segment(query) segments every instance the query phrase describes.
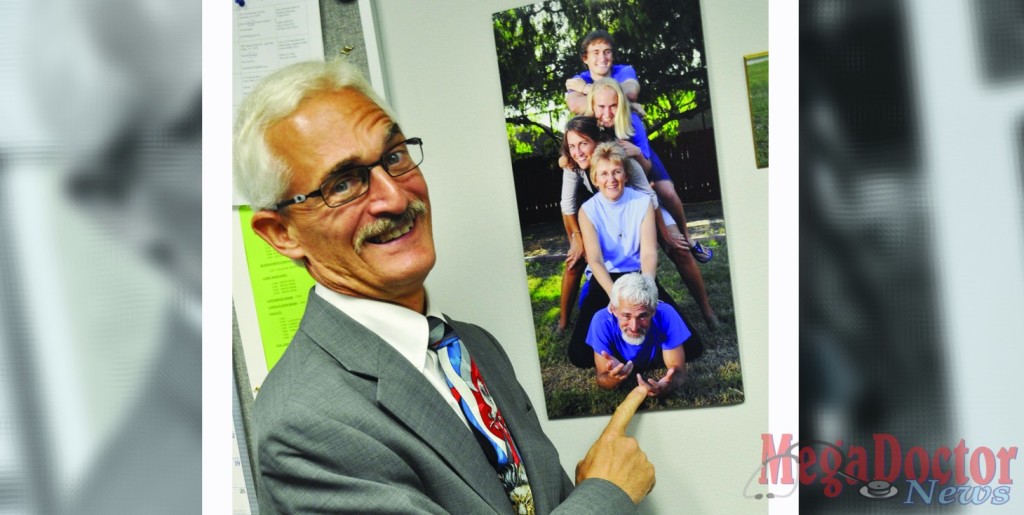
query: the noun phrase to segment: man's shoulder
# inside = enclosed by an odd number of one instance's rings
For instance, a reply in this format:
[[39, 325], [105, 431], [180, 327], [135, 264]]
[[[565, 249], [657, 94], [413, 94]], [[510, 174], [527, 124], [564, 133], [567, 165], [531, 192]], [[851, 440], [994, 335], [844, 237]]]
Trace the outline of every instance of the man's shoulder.
[[631, 65], [625, 64], [619, 64], [614, 66], [613, 64], [610, 76], [614, 78], [621, 83], [626, 80], [638, 80], [635, 69]]
[[681, 317], [677, 311], [668, 303], [659, 300], [656, 310], [655, 318], [666, 321], [673, 321], [677, 319], [681, 321]]
[[329, 366], [331, 361], [329, 355], [320, 348], [307, 336], [300, 331], [293, 338], [288, 347], [268, 373], [260, 388], [254, 403], [254, 414], [259, 418], [276, 416], [278, 410], [296, 401], [301, 402], [304, 397], [323, 385], [315, 379], [321, 375], [323, 368]]
[[600, 321], [601, 323], [605, 323], [614, 321], [615, 319], [614, 315], [606, 307], [597, 311], [594, 315], [592, 321]]
[[[268, 373], [260, 388], [254, 404], [254, 416], [258, 421], [269, 422], [294, 416], [294, 412], [322, 403], [326, 393], [336, 396], [344, 396], [350, 393], [357, 394], [358, 388], [352, 386], [353, 374], [347, 372], [339, 358], [326, 348], [347, 340], [342, 333], [352, 327], [337, 325], [338, 320], [331, 318], [333, 307], [316, 295], [310, 294], [303, 319], [287, 348]], [[355, 333], [350, 338], [360, 338]], [[326, 341], [329, 333], [331, 342]]]
[[588, 83], [593, 83], [593, 79], [589, 70], [584, 70], [572, 77], [576, 79], [581, 79]]
[[652, 321], [665, 341], [671, 338], [675, 339], [683, 335], [684, 340], [689, 337], [689, 332], [680, 314], [670, 305], [660, 300]]
[[592, 318], [590, 327], [588, 333], [592, 336], [606, 342], [613, 340], [620, 333], [617, 329], [617, 320], [613, 314], [606, 308], [597, 311]]

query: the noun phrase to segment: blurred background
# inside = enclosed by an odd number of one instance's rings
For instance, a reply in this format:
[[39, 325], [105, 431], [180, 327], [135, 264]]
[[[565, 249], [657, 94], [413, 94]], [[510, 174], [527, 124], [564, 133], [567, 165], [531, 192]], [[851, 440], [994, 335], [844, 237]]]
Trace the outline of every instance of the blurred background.
[[199, 513], [201, 478], [201, 3], [146, 0], [0, 0], [0, 235], [0, 345], [5, 359], [0, 360], [0, 513]]
[[[800, 0], [800, 15], [800, 230], [800, 439], [870, 446], [874, 432], [895, 435], [904, 450], [919, 444], [931, 453], [939, 446], [953, 447], [963, 438], [969, 448], [1020, 446], [1024, 441], [1020, 397], [1024, 389], [1018, 369], [1024, 354], [1019, 345], [1024, 307], [1022, 244], [1022, 151], [1024, 147], [1024, 3], [1019, 0]], [[800, 509], [807, 513], [883, 513], [930, 508], [920, 503], [906, 506], [906, 484], [900, 477], [898, 502], [863, 498], [848, 487], [842, 496], [828, 500], [819, 484], [801, 488]], [[1009, 504], [995, 508], [1018, 513], [1024, 501], [1012, 497]]]
[[[0, 281], [0, 513], [194, 513], [200, 508], [200, 281], [201, 48], [199, 3], [111, 0], [0, 0]], [[872, 433], [887, 432], [912, 445], [1011, 446], [1024, 442], [1020, 410], [1024, 281], [1024, 4], [1017, 0], [800, 0], [800, 77], [773, 78], [782, 87], [800, 86], [800, 334], [801, 438], [867, 444]], [[915, 508], [845, 495], [829, 500], [812, 486], [801, 490], [802, 512], [882, 513]], [[1015, 497], [1001, 510], [1010, 514], [1023, 503]]]

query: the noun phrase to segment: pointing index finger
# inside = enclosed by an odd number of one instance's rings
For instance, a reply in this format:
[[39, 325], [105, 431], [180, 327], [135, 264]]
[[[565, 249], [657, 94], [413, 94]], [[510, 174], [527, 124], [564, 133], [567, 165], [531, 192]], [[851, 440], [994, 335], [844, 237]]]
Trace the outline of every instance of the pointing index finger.
[[616, 409], [601, 436], [619, 436], [624, 435], [629, 423], [639, 407], [647, 397], [648, 388], [644, 386], [636, 386]]

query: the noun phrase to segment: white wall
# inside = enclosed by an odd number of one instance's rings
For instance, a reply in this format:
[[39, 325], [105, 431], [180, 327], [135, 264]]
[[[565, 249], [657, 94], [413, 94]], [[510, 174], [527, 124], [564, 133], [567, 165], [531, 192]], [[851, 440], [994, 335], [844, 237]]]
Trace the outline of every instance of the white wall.
[[[432, 297], [453, 317], [478, 323], [492, 332], [509, 352], [521, 382], [537, 406], [545, 405], [528, 293], [490, 14], [533, 2], [520, 0], [454, 1], [385, 0], [376, 3], [384, 71], [392, 103], [407, 134], [425, 138], [425, 173], [430, 187], [439, 260], [428, 282]], [[736, 406], [641, 414], [634, 422], [633, 431], [657, 469], [659, 483], [643, 506], [651, 513], [734, 513], [765, 512], [767, 503], [743, 498], [743, 487], [761, 457], [760, 434], [768, 429], [768, 319], [767, 315], [768, 275], [768, 171], [755, 168], [742, 55], [768, 50], [768, 0], [719, 0], [703, 2], [702, 8], [719, 166], [727, 226], [746, 402]], [[546, 431], [560, 451], [563, 465], [570, 473], [607, 421], [606, 416], [545, 422]]]

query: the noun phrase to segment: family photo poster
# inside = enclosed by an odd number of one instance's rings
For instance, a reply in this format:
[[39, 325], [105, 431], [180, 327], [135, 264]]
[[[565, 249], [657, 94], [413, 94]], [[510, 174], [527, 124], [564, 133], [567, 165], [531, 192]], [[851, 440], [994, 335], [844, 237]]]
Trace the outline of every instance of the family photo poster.
[[[677, 306], [691, 335], [683, 347], [689, 350], [695, 337], [703, 349], [695, 359], [687, 355], [682, 382], [647, 409], [687, 408], [736, 404], [744, 400], [729, 263], [729, 250], [719, 179], [699, 1], [615, 0], [600, 2], [553, 0], [495, 13], [492, 18], [527, 275], [548, 415], [551, 419], [610, 414], [637, 382], [636, 378], [609, 389], [599, 387], [594, 366], [573, 365], [569, 357], [570, 341], [578, 325], [589, 332], [589, 322], [579, 320], [582, 298], [601, 286], [584, 275], [578, 292], [574, 273], [567, 274], [567, 259], [586, 253], [569, 242], [577, 214], [567, 215], [565, 211], [576, 211], [590, 195], [601, 195], [584, 172], [577, 174], [580, 185], [567, 196], [573, 205], [567, 209], [563, 187], [569, 173], [559, 163], [567, 123], [575, 116], [566, 104], [567, 81], [589, 70], [581, 55], [580, 42], [593, 31], [606, 30], [612, 40], [611, 57], [613, 66], [631, 66], [639, 86], [635, 109], [645, 129], [652, 160], [659, 158], [667, 175], [653, 180], [661, 205], [672, 211], [673, 193], [686, 221], [676, 225], [689, 234], [693, 259], [676, 250], [671, 258], [659, 240], [656, 280]], [[665, 364], [656, 363], [641, 372], [644, 380], [666, 379]], [[595, 96], [591, 86], [584, 104], [591, 106]], [[667, 333], [648, 328], [646, 338]]]

